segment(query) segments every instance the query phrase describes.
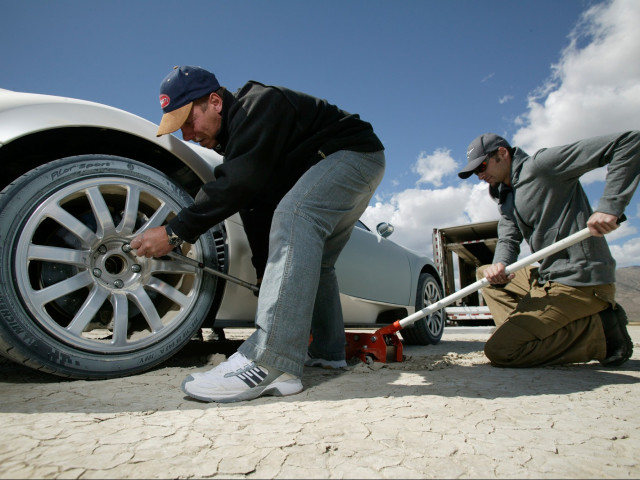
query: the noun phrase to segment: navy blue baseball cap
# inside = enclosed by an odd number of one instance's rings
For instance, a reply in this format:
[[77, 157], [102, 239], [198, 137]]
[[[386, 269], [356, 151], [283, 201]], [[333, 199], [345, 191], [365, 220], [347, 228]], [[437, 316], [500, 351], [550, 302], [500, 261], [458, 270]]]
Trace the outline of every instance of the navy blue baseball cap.
[[511, 148], [510, 144], [503, 138], [493, 133], [485, 133], [472, 141], [467, 150], [467, 166], [457, 174], [461, 179], [466, 179], [473, 175], [474, 170], [492, 153], [498, 150], [500, 147]]
[[160, 86], [160, 104], [164, 113], [158, 129], [157, 136], [174, 132], [181, 128], [191, 112], [193, 101], [219, 89], [220, 85], [214, 74], [198, 66], [177, 66], [165, 77]]

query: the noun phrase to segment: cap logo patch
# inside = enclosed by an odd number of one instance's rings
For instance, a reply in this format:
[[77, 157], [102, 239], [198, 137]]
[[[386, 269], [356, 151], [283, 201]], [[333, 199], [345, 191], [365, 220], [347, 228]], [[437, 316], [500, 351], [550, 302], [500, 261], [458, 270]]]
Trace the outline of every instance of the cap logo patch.
[[166, 108], [170, 103], [170, 98], [168, 95], [164, 94], [163, 94], [159, 97], [161, 108]]
[[471, 154], [475, 148], [475, 147], [467, 151], [467, 158], [468, 160]]

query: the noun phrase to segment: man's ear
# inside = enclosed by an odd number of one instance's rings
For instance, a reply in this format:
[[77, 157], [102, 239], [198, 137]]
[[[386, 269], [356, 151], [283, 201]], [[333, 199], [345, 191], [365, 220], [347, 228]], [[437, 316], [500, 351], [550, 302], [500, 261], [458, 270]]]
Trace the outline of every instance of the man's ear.
[[214, 108], [216, 112], [220, 114], [222, 110], [223, 102], [222, 98], [216, 93], [212, 92], [209, 97], [208, 103]]
[[504, 160], [505, 159], [510, 159], [510, 154], [508, 149], [504, 147], [500, 146], [498, 149], [498, 156], [497, 160], [500, 161]]

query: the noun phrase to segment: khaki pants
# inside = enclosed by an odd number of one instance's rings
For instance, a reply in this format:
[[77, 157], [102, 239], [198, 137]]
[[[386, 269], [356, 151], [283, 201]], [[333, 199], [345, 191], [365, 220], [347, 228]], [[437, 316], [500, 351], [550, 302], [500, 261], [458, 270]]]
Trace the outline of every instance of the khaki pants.
[[[573, 287], [554, 282], [539, 285], [537, 281], [537, 268], [528, 267], [517, 271], [514, 279], [503, 288], [489, 287], [482, 289], [482, 294], [492, 314], [497, 327], [485, 346], [485, 353], [494, 365], [509, 367], [525, 367], [604, 360], [606, 354], [606, 343], [602, 323], [598, 312], [615, 305], [615, 284], [600, 285], [584, 287]], [[484, 278], [483, 271], [490, 265], [485, 265], [477, 269], [477, 279]]]

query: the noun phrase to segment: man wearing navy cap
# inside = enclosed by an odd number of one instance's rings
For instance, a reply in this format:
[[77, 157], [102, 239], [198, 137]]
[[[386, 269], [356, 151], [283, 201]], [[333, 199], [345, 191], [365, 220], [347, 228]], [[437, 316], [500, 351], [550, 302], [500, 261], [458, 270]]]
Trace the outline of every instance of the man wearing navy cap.
[[[256, 330], [227, 361], [209, 371], [189, 375], [182, 384], [184, 393], [203, 401], [231, 402], [252, 399], [262, 395], [290, 395], [302, 391], [301, 375], [304, 365], [330, 367], [346, 366], [344, 326], [334, 265], [355, 224], [366, 208], [384, 173], [384, 149], [369, 123], [325, 101], [300, 92], [250, 81], [233, 94], [220, 86], [214, 74], [199, 67], [183, 66], [174, 69], [161, 83], [160, 102], [164, 113], [157, 134], [161, 136], [181, 129], [184, 140], [192, 140], [223, 155], [225, 161], [215, 169], [216, 180], [203, 185], [193, 205], [183, 210], [165, 226], [151, 229], [132, 240], [131, 245], [139, 256], [163, 256], [183, 241], [194, 243], [200, 235], [236, 212], [241, 212], [258, 272], [264, 269], [256, 316]], [[308, 346], [310, 330], [314, 338]]]
[[[479, 179], [490, 184], [490, 193], [497, 200], [501, 216], [498, 227], [498, 240], [492, 264], [479, 267], [477, 275], [488, 279], [492, 286], [483, 289], [483, 296], [498, 327], [485, 345], [485, 353], [494, 365], [509, 367], [525, 367], [599, 360], [604, 366], [620, 366], [631, 357], [633, 346], [626, 327], [626, 313], [615, 301], [615, 262], [603, 235], [616, 229], [637, 187], [640, 176], [640, 132], [632, 131], [587, 139], [567, 145], [540, 150], [531, 156], [518, 147], [512, 147], [504, 138], [492, 133], [483, 134], [472, 141], [467, 150], [468, 164], [458, 175], [464, 179], [476, 174]], [[507, 276], [504, 268], [517, 260], [522, 240], [526, 239], [532, 251], [536, 252], [586, 227], [593, 236], [541, 261], [540, 267], [527, 267]], [[579, 180], [584, 173], [606, 165], [608, 170], [604, 193], [594, 214]]]

